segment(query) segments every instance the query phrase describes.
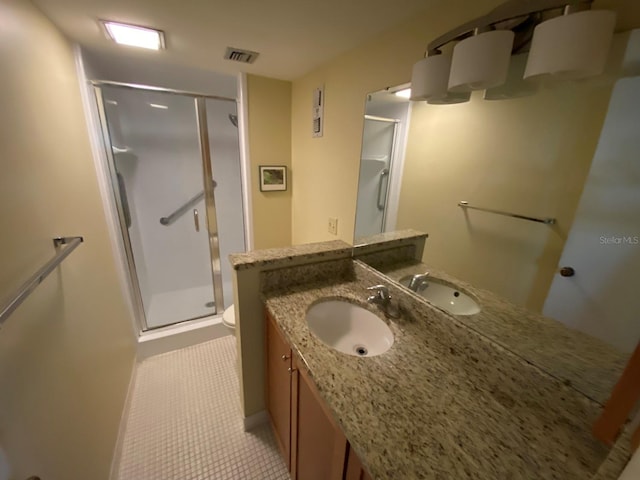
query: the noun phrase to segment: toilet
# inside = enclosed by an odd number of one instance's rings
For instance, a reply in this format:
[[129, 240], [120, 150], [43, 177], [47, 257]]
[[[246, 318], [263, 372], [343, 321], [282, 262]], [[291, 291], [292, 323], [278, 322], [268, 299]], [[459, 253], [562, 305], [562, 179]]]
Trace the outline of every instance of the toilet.
[[232, 334], [236, 334], [235, 333], [236, 322], [235, 309], [233, 304], [224, 310], [222, 317], [222, 323], [230, 330]]

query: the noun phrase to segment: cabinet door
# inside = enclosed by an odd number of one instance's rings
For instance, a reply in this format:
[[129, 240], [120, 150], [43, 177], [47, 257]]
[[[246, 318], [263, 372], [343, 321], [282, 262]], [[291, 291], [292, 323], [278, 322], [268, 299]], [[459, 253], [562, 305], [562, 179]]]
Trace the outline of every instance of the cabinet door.
[[347, 448], [347, 441], [341, 430], [334, 421], [313, 383], [304, 370], [300, 368], [298, 359], [294, 357], [293, 391], [292, 442], [294, 449], [292, 457], [292, 480], [342, 480], [344, 471]]
[[348, 458], [345, 476], [345, 480], [372, 480], [368, 473], [364, 469], [363, 465], [353, 449], [349, 448]]
[[290, 459], [291, 455], [291, 369], [292, 365], [291, 358], [291, 350], [273, 319], [267, 314], [267, 349], [267, 407], [274, 432], [281, 451], [290, 471], [291, 469]]

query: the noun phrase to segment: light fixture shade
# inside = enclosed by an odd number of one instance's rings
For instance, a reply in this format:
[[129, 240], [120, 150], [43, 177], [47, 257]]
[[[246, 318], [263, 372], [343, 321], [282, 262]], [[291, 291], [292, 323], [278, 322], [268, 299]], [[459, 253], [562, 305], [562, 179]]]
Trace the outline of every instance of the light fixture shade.
[[502, 85], [485, 90], [484, 100], [503, 100], [524, 97], [533, 95], [537, 92], [539, 87], [538, 83], [525, 80], [523, 78], [524, 71], [528, 60], [528, 53], [520, 53], [511, 57], [507, 78], [506, 82]]
[[539, 77], [545, 75], [552, 75], [569, 79], [578, 79], [598, 75], [604, 70], [611, 45], [616, 21], [616, 16], [615, 12], [603, 10], [590, 10], [557, 17], [539, 24], [535, 29], [528, 61], [524, 75], [525, 79]]
[[490, 88], [500, 86], [506, 81], [514, 38], [514, 33], [509, 30], [497, 30], [479, 34], [460, 41], [454, 48], [448, 87], [451, 92], [465, 92]]
[[411, 101], [421, 101], [425, 100], [430, 104], [445, 104], [460, 103], [468, 101], [471, 96], [463, 94], [451, 94], [448, 90], [448, 82], [451, 63], [451, 56], [446, 54], [440, 54], [429, 56], [416, 63], [413, 68], [411, 84]]

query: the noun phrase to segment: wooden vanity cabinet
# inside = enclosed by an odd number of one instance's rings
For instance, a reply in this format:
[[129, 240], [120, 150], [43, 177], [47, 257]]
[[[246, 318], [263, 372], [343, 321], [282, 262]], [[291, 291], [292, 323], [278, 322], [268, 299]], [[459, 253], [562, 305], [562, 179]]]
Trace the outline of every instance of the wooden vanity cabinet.
[[292, 352], [282, 333], [273, 320], [267, 314], [266, 331], [266, 370], [267, 382], [266, 403], [271, 423], [278, 445], [290, 471], [291, 445], [291, 388]]
[[343, 480], [347, 450], [347, 440], [320, 396], [313, 382], [309, 377], [304, 368], [300, 366], [298, 358], [294, 354], [294, 369], [292, 377], [292, 419], [291, 426], [292, 436], [291, 480]]
[[[267, 313], [267, 405], [272, 426], [293, 480], [372, 480], [363, 469], [358, 459], [349, 460], [351, 470], [348, 470], [347, 458], [349, 447], [346, 438], [319, 394], [317, 388], [298, 358], [294, 355], [275, 321]], [[347, 476], [352, 469], [351, 476]]]
[[363, 466], [359, 458], [353, 449], [349, 448], [346, 469], [345, 473], [344, 480], [372, 480], [371, 476], [365, 471]]

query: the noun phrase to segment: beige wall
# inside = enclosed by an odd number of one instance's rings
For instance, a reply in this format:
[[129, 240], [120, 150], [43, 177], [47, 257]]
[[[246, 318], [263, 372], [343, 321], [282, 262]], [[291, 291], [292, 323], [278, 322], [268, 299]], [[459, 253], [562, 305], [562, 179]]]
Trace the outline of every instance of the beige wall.
[[[569, 228], [595, 144], [607, 100], [606, 90], [592, 93], [578, 87], [577, 92], [554, 95], [549, 93], [535, 100], [519, 100], [492, 106], [478, 100], [464, 106], [437, 107], [419, 128], [421, 136], [437, 142], [422, 151], [413, 148], [413, 156], [433, 153], [448, 159], [429, 158], [426, 164], [411, 166], [404, 172], [404, 181], [412, 188], [426, 192], [432, 184], [421, 183], [428, 173], [427, 165], [445, 177], [467, 175], [455, 190], [444, 190], [439, 183], [428, 197], [436, 217], [425, 220], [410, 212], [413, 206], [405, 197], [397, 227], [422, 229], [431, 234], [424, 256], [429, 262], [465, 279], [494, 290], [520, 303], [539, 309], [548, 290], [549, 278]], [[333, 238], [326, 230], [327, 217], [339, 217], [339, 238], [351, 243], [353, 234], [365, 96], [368, 92], [408, 82], [412, 66], [421, 57], [428, 42], [449, 29], [488, 11], [502, 1], [483, 0], [476, 2], [435, 2], [429, 15], [413, 19], [348, 52], [293, 83], [292, 128], [292, 161], [296, 174], [293, 196], [292, 241], [296, 244]], [[558, 217], [562, 222], [551, 234], [538, 224], [509, 226], [489, 219], [482, 229], [477, 224], [472, 236], [455, 204], [463, 199], [505, 208], [515, 207], [533, 213]], [[618, 29], [623, 31], [640, 25], [640, 3], [633, 0], [596, 1], [595, 8], [614, 8], [619, 12]], [[323, 83], [325, 87], [325, 135], [315, 140], [310, 133], [310, 107], [313, 88]], [[519, 109], [533, 109], [534, 114], [519, 125], [512, 125]], [[520, 272], [512, 272], [515, 259], [526, 260]], [[461, 133], [441, 136], [445, 125]], [[491, 253], [479, 262], [477, 254], [485, 252], [489, 244]], [[500, 119], [491, 125], [485, 124], [488, 114]], [[549, 119], [549, 130], [535, 120]], [[490, 281], [485, 281], [487, 268], [492, 270]], [[501, 188], [503, 198], [494, 197]], [[558, 205], [559, 198], [568, 200]]]
[[[292, 186], [295, 182], [291, 166], [291, 82], [252, 75], [247, 75], [249, 155], [251, 164], [253, 229], [254, 233], [254, 249], [285, 247], [291, 245], [291, 210]], [[281, 192], [261, 192], [259, 186], [259, 165], [286, 165], [288, 170], [288, 190]]]
[[119, 287], [85, 125], [72, 51], [68, 42], [28, 1], [2, 0], [0, 4], [0, 76], [2, 80], [0, 91], [0, 157], [2, 164], [0, 183], [0, 292], [6, 296], [54, 254], [51, 238], [60, 235], [83, 235], [85, 240], [12, 315], [0, 331], [0, 444], [7, 452], [17, 480], [36, 474], [47, 480], [107, 479], [134, 358], [134, 338], [132, 324]]

